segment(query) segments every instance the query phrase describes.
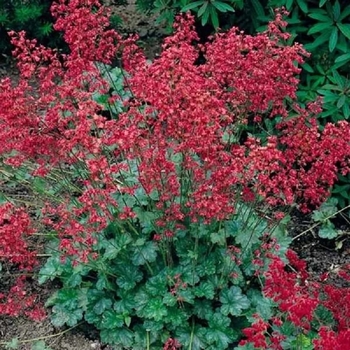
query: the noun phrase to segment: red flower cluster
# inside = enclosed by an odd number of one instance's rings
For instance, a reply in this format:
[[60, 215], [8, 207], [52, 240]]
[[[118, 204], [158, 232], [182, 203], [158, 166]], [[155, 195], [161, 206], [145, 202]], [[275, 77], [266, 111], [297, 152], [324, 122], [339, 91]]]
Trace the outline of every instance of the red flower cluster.
[[164, 345], [163, 350], [175, 350], [181, 348], [181, 344], [175, 339], [171, 338], [169, 338]]
[[34, 232], [31, 226], [31, 222], [27, 213], [23, 210], [14, 208], [11, 204], [5, 204], [0, 206], [0, 262], [9, 262], [13, 264], [18, 265], [19, 269], [23, 271], [23, 275], [17, 278], [15, 285], [7, 292], [0, 293], [0, 314], [15, 316], [20, 314], [24, 314], [36, 320], [41, 320], [45, 315], [42, 305], [39, 305], [36, 301], [37, 296], [28, 294], [26, 290], [26, 278], [25, 273], [33, 270], [33, 267], [37, 265], [36, 252], [29, 249], [27, 240]]
[[[350, 288], [340, 288], [320, 282], [312, 281], [306, 270], [306, 263], [298, 258], [294, 251], [288, 250], [287, 255], [289, 264], [287, 265], [279, 258], [274, 258], [271, 263], [269, 269], [265, 274], [265, 278], [264, 295], [277, 302], [279, 310], [283, 316], [294, 324], [298, 330], [307, 336], [311, 329], [311, 322], [314, 318], [316, 309], [320, 304], [331, 312], [336, 323], [334, 329], [330, 329], [328, 325], [321, 325], [318, 331], [318, 337], [313, 342], [316, 350], [347, 349], [350, 339], [349, 323], [350, 317]], [[271, 334], [267, 331], [273, 325], [280, 327], [283, 323], [281, 319], [276, 320], [264, 321], [257, 316], [257, 321], [253, 323], [251, 327], [247, 328], [243, 332], [246, 337], [240, 344], [252, 343], [256, 348], [269, 349], [282, 349], [281, 344], [285, 337], [276, 331]]]

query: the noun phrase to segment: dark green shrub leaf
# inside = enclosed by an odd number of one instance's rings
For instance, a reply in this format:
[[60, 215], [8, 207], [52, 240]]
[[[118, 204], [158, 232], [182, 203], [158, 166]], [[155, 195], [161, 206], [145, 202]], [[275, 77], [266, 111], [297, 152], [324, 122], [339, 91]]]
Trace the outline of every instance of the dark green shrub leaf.
[[345, 62], [350, 61], [350, 53], [347, 53], [339, 56], [335, 59], [335, 63]]
[[209, 2], [205, 2], [200, 8], [198, 11], [197, 16], [200, 17], [202, 16], [207, 9], [208, 3]]
[[253, 7], [256, 14], [260, 17], [264, 17], [265, 15], [264, 7], [261, 4], [259, 0], [251, 0], [251, 3]]
[[305, 0], [296, 0], [297, 3], [299, 7], [304, 13], [308, 13], [308, 8], [307, 1]]
[[338, 21], [339, 19], [340, 14], [341, 12], [340, 5], [338, 0], [336, 0], [333, 6], [333, 16], [335, 21]]
[[350, 7], [348, 6], [344, 8], [343, 8], [340, 14], [340, 16], [338, 22], [340, 22], [349, 17], [350, 13]]
[[345, 103], [346, 99], [346, 97], [347, 96], [344, 95], [340, 96], [340, 97], [337, 103], [337, 107], [338, 109], [342, 108]]
[[333, 52], [337, 44], [338, 40], [338, 28], [333, 28], [332, 32], [330, 36], [329, 43], [329, 51], [332, 52]]
[[207, 24], [209, 17], [210, 11], [207, 9], [204, 13], [201, 19], [201, 25], [203, 26]]
[[302, 66], [303, 69], [310, 73], [314, 73], [314, 72], [313, 68], [308, 64], [306, 63], [305, 62]]
[[304, 45], [305, 49], [310, 51], [314, 50], [321, 45], [328, 41], [331, 34], [331, 29], [327, 29], [329, 30], [323, 32], [320, 36], [317, 37], [313, 43], [307, 44]]
[[215, 8], [219, 10], [219, 11], [224, 13], [228, 11], [231, 12], [235, 12], [235, 11], [229, 4], [219, 1], [213, 1], [212, 4]]
[[350, 24], [337, 23], [337, 25], [339, 29], [345, 37], [349, 40], [350, 40]]
[[321, 12], [318, 12], [314, 11], [308, 14], [309, 17], [319, 21], [322, 22], [326, 22], [330, 24], [331, 26], [333, 23], [333, 19], [328, 16], [326, 11], [322, 10], [318, 10]]
[[214, 28], [217, 29], [219, 26], [219, 21], [217, 12], [214, 6], [210, 6], [209, 8], [211, 21]]
[[203, 1], [198, 1], [192, 2], [189, 4], [185, 6], [181, 9], [181, 12], [186, 12], [193, 9], [197, 8], [202, 5], [203, 5], [203, 4], [205, 0], [201, 0]]

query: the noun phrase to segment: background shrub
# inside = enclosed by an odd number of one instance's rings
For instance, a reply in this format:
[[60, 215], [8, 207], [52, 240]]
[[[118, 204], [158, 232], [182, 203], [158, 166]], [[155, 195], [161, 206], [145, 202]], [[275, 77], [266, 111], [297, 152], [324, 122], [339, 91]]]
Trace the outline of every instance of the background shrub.
[[57, 32], [53, 31], [53, 19], [50, 13], [51, 0], [0, 0], [0, 53], [7, 54], [11, 51], [10, 39], [6, 33], [11, 30], [18, 31], [25, 30], [29, 37], [38, 39], [42, 43], [54, 46], [60, 44], [59, 36]]

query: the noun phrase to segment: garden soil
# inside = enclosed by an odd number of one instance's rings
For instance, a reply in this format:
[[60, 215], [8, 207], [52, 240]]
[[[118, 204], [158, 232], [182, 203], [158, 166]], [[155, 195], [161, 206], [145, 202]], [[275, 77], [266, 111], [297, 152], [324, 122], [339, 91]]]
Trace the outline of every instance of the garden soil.
[[[8, 348], [1, 344], [18, 339], [19, 343], [18, 350], [29, 350], [36, 349], [32, 345], [39, 341], [45, 342], [46, 346], [54, 350], [97, 350], [101, 349], [108, 350], [113, 348], [102, 344], [98, 340], [98, 333], [93, 329], [87, 330], [86, 324], [70, 329], [65, 328], [57, 329], [52, 326], [48, 319], [42, 322], [34, 322], [22, 317], [14, 318], [0, 316], [0, 350], [4, 350]], [[309, 271], [312, 277], [317, 277], [326, 272], [329, 272], [329, 283], [345, 286], [343, 281], [338, 280], [336, 276], [337, 268], [346, 263], [350, 263], [350, 222], [345, 220], [336, 223], [342, 231], [344, 236], [337, 242], [318, 239], [317, 228], [310, 229], [312, 223], [309, 217], [295, 214], [289, 228], [289, 233], [295, 237], [300, 236], [293, 241], [293, 249], [307, 262]], [[132, 0], [125, 6], [111, 6], [113, 14], [117, 14], [123, 19], [122, 32], [131, 34], [138, 33], [148, 58], [153, 60], [159, 53], [162, 40], [165, 35], [165, 31], [155, 25], [155, 17], [138, 13], [135, 9], [134, 1]], [[0, 78], [11, 76], [15, 81], [19, 78], [13, 63], [8, 62], [0, 65]], [[32, 284], [33, 291], [40, 295], [41, 300], [45, 300], [58, 288], [53, 284], [45, 287]]]

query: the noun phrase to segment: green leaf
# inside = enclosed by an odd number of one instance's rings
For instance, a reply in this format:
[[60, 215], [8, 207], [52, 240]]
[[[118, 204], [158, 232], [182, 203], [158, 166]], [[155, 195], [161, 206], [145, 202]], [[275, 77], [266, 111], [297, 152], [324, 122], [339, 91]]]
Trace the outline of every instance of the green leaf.
[[187, 322], [191, 315], [190, 314], [185, 308], [181, 308], [176, 305], [175, 307], [168, 307], [168, 313], [163, 319], [165, 323], [169, 323], [170, 324], [174, 327], [174, 326], [177, 327], [181, 326]]
[[96, 304], [94, 305], [93, 310], [97, 315], [99, 315], [103, 314], [105, 310], [111, 308], [111, 307], [113, 303], [111, 299], [107, 298], [103, 298], [99, 300], [98, 300]]
[[340, 109], [343, 107], [346, 101], [346, 96], [344, 95], [342, 95], [339, 99], [337, 103], [337, 108]]
[[[262, 292], [256, 289], [249, 289], [247, 293], [247, 297], [248, 297], [253, 307], [251, 309], [253, 314], [254, 313], [258, 313], [264, 320], [268, 321], [273, 315], [273, 311], [274, 303], [271, 299], [267, 298], [265, 298], [262, 294]], [[253, 322], [255, 318], [251, 317], [251, 321]]]
[[140, 222], [142, 226], [148, 226], [150, 222], [152, 222], [157, 218], [157, 214], [153, 212], [147, 211], [142, 208], [138, 207], [134, 207], [133, 210]]
[[335, 59], [335, 63], [338, 63], [350, 60], [350, 53], [347, 53], [339, 56]]
[[17, 338], [12, 338], [11, 341], [7, 342], [6, 343], [5, 345], [6, 349], [18, 349], [20, 344], [19, 339]]
[[226, 234], [225, 230], [221, 230], [217, 232], [212, 232], [210, 235], [210, 240], [213, 244], [217, 244], [221, 246], [224, 246], [226, 243]]
[[117, 294], [120, 299], [114, 303], [113, 308], [115, 311], [121, 314], [131, 313], [134, 308], [135, 308], [137, 304], [134, 298], [134, 294], [130, 293], [127, 291], [120, 289], [119, 289]]
[[334, 215], [337, 211], [337, 200], [333, 198], [330, 198], [327, 202], [323, 203], [319, 209], [314, 211], [312, 215], [312, 219], [317, 222], [323, 222], [327, 220]]
[[329, 30], [324, 32], [319, 36], [316, 38], [314, 42], [307, 44], [304, 45], [305, 49], [308, 50], [313, 50], [317, 48], [319, 46], [328, 41], [331, 34], [331, 27]]
[[314, 34], [319, 32], [328, 31], [330, 27], [332, 24], [332, 22], [325, 22], [327, 23], [321, 22], [323, 23], [318, 23], [314, 25], [308, 30], [307, 34], [310, 35]]
[[181, 9], [181, 12], [186, 12], [190, 10], [194, 9], [202, 5], [205, 1], [206, 0], [202, 0], [200, 1], [196, 1], [189, 4], [185, 6]]
[[120, 262], [115, 268], [115, 274], [118, 276], [117, 281], [118, 286], [126, 290], [129, 290], [135, 287], [138, 282], [142, 280], [142, 273], [139, 269], [139, 268], [131, 264], [127, 264], [124, 262]]
[[299, 7], [302, 11], [302, 12], [307, 13], [308, 13], [308, 6], [306, 0], [296, 0], [297, 3]]
[[226, 3], [219, 1], [214, 1], [213, 0], [212, 5], [221, 12], [224, 13], [228, 11], [231, 12], [235, 12], [235, 11], [231, 6]]
[[265, 15], [264, 7], [261, 4], [259, 0], [251, 0], [251, 3], [254, 9], [254, 10], [258, 17], [264, 17]]
[[335, 228], [333, 224], [329, 221], [326, 221], [319, 230], [318, 234], [320, 238], [327, 239], [332, 239], [336, 238], [339, 234], [339, 233]]
[[230, 319], [227, 317], [219, 313], [215, 313], [209, 320], [209, 328], [206, 329], [206, 338], [209, 344], [215, 345], [215, 349], [227, 349], [229, 344], [234, 340], [232, 329], [229, 328], [230, 324]]
[[329, 51], [332, 52], [333, 52], [337, 44], [338, 40], [338, 28], [334, 27], [330, 36], [329, 43]]
[[350, 24], [337, 23], [337, 25], [339, 29], [346, 38], [350, 40]]
[[238, 350], [256, 350], [256, 347], [252, 344], [254, 343], [246, 343], [246, 344], [242, 346], [243, 345], [240, 345], [234, 349]]
[[310, 73], [314, 73], [314, 71], [312, 67], [307, 63], [304, 63], [302, 66], [302, 68], [306, 71]]
[[340, 22], [349, 17], [350, 15], [350, 7], [348, 6], [342, 10], [340, 14], [340, 16], [338, 22]]
[[167, 315], [168, 311], [161, 298], [151, 298], [153, 299], [149, 299], [147, 303], [142, 310], [139, 311], [138, 314], [139, 317], [143, 317], [149, 319], [154, 319], [155, 321], [159, 321], [163, 319], [163, 317]]
[[51, 350], [51, 348], [47, 347], [44, 341], [42, 340], [38, 341], [37, 341], [32, 344], [31, 349], [32, 350]]
[[48, 258], [48, 259], [45, 264], [40, 270], [39, 272], [39, 276], [38, 280], [39, 284], [42, 284], [49, 280], [51, 280], [51, 281], [56, 277], [61, 275], [63, 271], [63, 267], [61, 262], [59, 256], [55, 256]]
[[219, 21], [217, 12], [215, 8], [216, 7], [210, 6], [209, 8], [211, 21], [214, 28], [217, 29], [219, 26]]
[[154, 242], [153, 241], [149, 241], [140, 247], [136, 247], [132, 257], [132, 263], [137, 266], [143, 265], [147, 262], [152, 262], [156, 260], [157, 254], [156, 250], [157, 248]]
[[164, 295], [167, 292], [168, 288], [167, 278], [166, 273], [158, 273], [158, 274], [148, 279], [145, 285], [146, 287], [147, 292], [152, 296]]
[[1, 11], [0, 9], [0, 24], [1, 26], [5, 26], [9, 21], [9, 16], [7, 12], [5, 11]]
[[70, 308], [65, 306], [67, 305], [58, 304], [53, 307], [52, 310], [51, 320], [52, 324], [56, 327], [61, 327], [65, 325], [72, 327], [76, 325], [83, 317], [83, 310], [79, 308]]
[[201, 282], [200, 285], [195, 288], [194, 293], [197, 297], [204, 297], [207, 299], [211, 300], [213, 299], [215, 294], [215, 290], [214, 286], [211, 282], [207, 281], [203, 281], [205, 282]]
[[216, 263], [215, 258], [212, 254], [200, 264], [196, 266], [196, 271], [199, 276], [202, 277], [206, 275], [208, 276], [211, 275], [215, 274], [216, 270]]
[[319, 7], [323, 7], [324, 5], [328, 0], [320, 0], [319, 5]]
[[209, 17], [210, 11], [207, 9], [204, 13], [201, 20], [201, 25], [203, 26], [207, 24]]
[[208, 2], [204, 2], [204, 3], [200, 8], [198, 11], [197, 16], [200, 18], [206, 10], [208, 5]]
[[213, 313], [212, 309], [212, 305], [210, 301], [206, 299], [198, 299], [194, 305], [193, 312], [193, 314], [200, 318], [200, 319], [207, 320], [210, 318]]
[[243, 310], [250, 308], [250, 302], [247, 296], [243, 295], [241, 290], [242, 289], [236, 286], [232, 286], [230, 289], [226, 289], [221, 292], [220, 296], [220, 300], [222, 304], [221, 309], [220, 307], [221, 312], [225, 315], [231, 314], [233, 316], [240, 316]]
[[322, 305], [318, 305], [315, 311], [314, 312], [314, 317], [312, 322], [317, 330], [319, 328], [319, 326], [326, 325], [329, 327], [334, 327], [335, 323], [332, 312]]
[[53, 31], [53, 27], [52, 23], [46, 22], [45, 22], [38, 28], [39, 36], [44, 37], [46, 37], [50, 35]]
[[185, 350], [186, 349], [197, 350], [208, 349], [208, 345], [206, 337], [206, 330], [203, 326], [195, 325], [193, 330], [188, 327], [178, 328], [176, 331], [175, 336]]
[[314, 349], [313, 345], [310, 338], [303, 334], [298, 334], [297, 337], [290, 342], [291, 348], [295, 349], [312, 350]]
[[122, 327], [124, 324], [124, 317], [122, 314], [118, 314], [116, 311], [112, 310], [107, 310], [103, 312], [101, 319], [101, 327], [109, 330]]
[[338, 21], [340, 14], [341, 8], [340, 10], [340, 5], [338, 1], [339, 0], [336, 0], [333, 6], [333, 16], [335, 21]]
[[333, 70], [333, 77], [336, 83], [339, 87], [344, 88], [346, 83], [346, 82], [343, 76], [342, 76], [335, 70]]
[[[317, 20], [321, 22], [333, 23], [333, 19], [328, 16], [326, 12], [327, 11], [322, 10], [322, 13], [310, 12], [312, 13], [308, 14], [309, 17]], [[325, 14], [322, 14], [323, 13]]]
[[177, 299], [173, 294], [169, 293], [165, 293], [163, 299], [163, 303], [168, 306], [175, 306], [177, 303]]
[[100, 334], [101, 340], [103, 343], [107, 343], [111, 344], [120, 345], [125, 349], [126, 348], [130, 348], [133, 344], [133, 334], [129, 329], [125, 328], [117, 328], [112, 331], [108, 329], [103, 329]]
[[289, 11], [290, 11], [292, 6], [294, 2], [294, 0], [286, 0], [285, 5], [286, 5], [286, 9]]
[[240, 244], [243, 250], [249, 251], [253, 245], [259, 242], [260, 237], [263, 233], [264, 231], [259, 224], [257, 227], [256, 227], [248, 225], [248, 227], [254, 227], [254, 230], [244, 229], [240, 230], [236, 237], [236, 243]]
[[342, 108], [344, 116], [347, 120], [350, 116], [350, 107], [348, 103], [345, 103], [343, 106], [343, 110]]

